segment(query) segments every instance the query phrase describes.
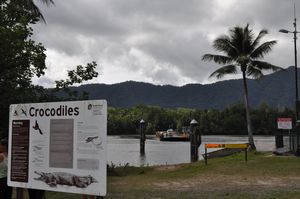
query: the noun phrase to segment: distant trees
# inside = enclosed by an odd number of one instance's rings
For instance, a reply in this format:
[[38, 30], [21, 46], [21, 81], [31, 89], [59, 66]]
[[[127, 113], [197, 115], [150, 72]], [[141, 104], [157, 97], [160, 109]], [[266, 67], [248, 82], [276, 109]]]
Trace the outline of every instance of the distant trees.
[[249, 24], [244, 27], [237, 26], [229, 30], [229, 35], [223, 35], [214, 40], [213, 45], [214, 49], [224, 54], [219, 55], [213, 54], [206, 54], [201, 58], [205, 61], [212, 61], [223, 66], [212, 73], [210, 76], [216, 76], [217, 78], [221, 78], [225, 75], [230, 74], [236, 74], [239, 70], [242, 74], [244, 90], [244, 99], [246, 114], [247, 126], [250, 146], [252, 150], [256, 148], [254, 143], [253, 136], [253, 132], [251, 123], [249, 105], [248, 98], [248, 94], [247, 77], [260, 78], [263, 74], [262, 70], [268, 70], [277, 71], [282, 69], [267, 62], [261, 61], [267, 53], [271, 51], [273, 46], [276, 44], [276, 40], [264, 42], [265, 43], [260, 44], [261, 39], [268, 33], [267, 30], [261, 30], [257, 36], [255, 37], [252, 29], [249, 29]]
[[[132, 108], [114, 108], [110, 107], [108, 110], [108, 135], [137, 134], [139, 129], [139, 121], [143, 118], [146, 122], [146, 134], [153, 134], [157, 131], [164, 131], [171, 128], [181, 131], [183, 126], [189, 127], [191, 119], [195, 118], [199, 123], [197, 128], [198, 128], [202, 135], [245, 135], [247, 132], [247, 124], [245, 119], [245, 109], [242, 103], [237, 103], [223, 110], [210, 109], [206, 110], [199, 110], [182, 108], [174, 109], [160, 108], [160, 107], [140, 105]], [[258, 135], [267, 135], [277, 133], [277, 117], [288, 117], [293, 116], [293, 111], [288, 109], [280, 110], [270, 107], [263, 102], [260, 107], [251, 111], [253, 124], [253, 128]]]

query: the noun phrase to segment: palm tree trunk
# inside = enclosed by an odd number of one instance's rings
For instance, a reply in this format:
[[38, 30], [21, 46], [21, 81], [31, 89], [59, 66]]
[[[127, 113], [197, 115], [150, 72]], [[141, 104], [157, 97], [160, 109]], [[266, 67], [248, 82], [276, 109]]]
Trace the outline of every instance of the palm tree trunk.
[[249, 106], [248, 97], [248, 90], [246, 77], [246, 73], [247, 72], [243, 71], [243, 78], [244, 94], [244, 100], [246, 112], [247, 127], [248, 133], [248, 138], [251, 150], [256, 150], [256, 146], [255, 146], [253, 137], [252, 126], [251, 122]]

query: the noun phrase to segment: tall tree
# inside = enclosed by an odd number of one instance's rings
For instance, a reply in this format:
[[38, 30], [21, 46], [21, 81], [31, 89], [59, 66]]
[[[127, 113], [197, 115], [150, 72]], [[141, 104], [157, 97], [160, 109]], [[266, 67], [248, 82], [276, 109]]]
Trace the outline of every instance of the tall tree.
[[250, 146], [254, 150], [256, 149], [253, 138], [253, 134], [250, 116], [249, 103], [248, 97], [247, 76], [255, 79], [259, 78], [263, 76], [263, 70], [267, 70], [276, 71], [283, 69], [262, 60], [265, 55], [271, 51], [273, 46], [277, 43], [275, 40], [265, 42], [260, 44], [261, 39], [269, 32], [263, 28], [256, 37], [252, 29], [249, 29], [249, 23], [244, 27], [237, 26], [229, 30], [229, 35], [223, 35], [214, 40], [213, 45], [214, 49], [224, 54], [219, 55], [215, 54], [205, 54], [202, 58], [202, 60], [207, 61], [212, 61], [223, 66], [212, 73], [210, 77], [216, 76], [218, 79], [228, 74], [235, 74], [240, 71], [242, 75], [243, 80], [244, 96], [244, 100], [246, 112], [247, 127]]
[[45, 48], [39, 43], [34, 42], [31, 38], [32, 32], [31, 24], [36, 24], [39, 20], [39, 18], [33, 15], [28, 11], [29, 9], [26, 5], [22, 6], [18, 3], [21, 1], [11, 0], [6, 0], [0, 2], [0, 79], [0, 91], [1, 95], [0, 104], [0, 119], [1, 117], [0, 129], [7, 134], [8, 114], [9, 104], [21, 102], [28, 102], [32, 96], [30, 93], [34, 87], [31, 83], [31, 79], [35, 76], [39, 77], [44, 74], [44, 70], [46, 69], [45, 60], [46, 56], [44, 52]]

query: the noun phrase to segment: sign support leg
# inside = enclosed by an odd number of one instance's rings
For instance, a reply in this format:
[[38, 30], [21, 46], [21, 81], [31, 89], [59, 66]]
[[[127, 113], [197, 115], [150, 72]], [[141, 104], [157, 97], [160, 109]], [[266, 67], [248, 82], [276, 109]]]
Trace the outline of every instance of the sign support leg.
[[23, 199], [24, 197], [23, 189], [21, 188], [16, 188], [16, 199]]

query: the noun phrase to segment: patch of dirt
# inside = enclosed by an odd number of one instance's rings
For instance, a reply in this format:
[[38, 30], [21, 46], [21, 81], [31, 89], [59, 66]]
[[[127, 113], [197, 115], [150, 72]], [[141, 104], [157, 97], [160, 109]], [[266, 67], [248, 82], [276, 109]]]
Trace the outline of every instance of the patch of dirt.
[[181, 167], [180, 165], [161, 165], [163, 166], [159, 166], [155, 168], [155, 170], [162, 171], [166, 171], [166, 170], [170, 171], [175, 170]]
[[193, 189], [195, 186], [195, 184], [190, 183], [192, 182], [183, 181], [177, 182], [179, 181], [168, 181], [164, 182], [161, 182], [153, 183], [153, 185], [160, 189], [171, 190], [178, 190], [183, 191]]
[[200, 176], [192, 179], [186, 180], [169, 180], [160, 182], [156, 182], [151, 185], [159, 189], [163, 189], [171, 191], [173, 190], [175, 191], [200, 190], [207, 191], [242, 190], [248, 190], [250, 186], [254, 190], [259, 189], [263, 188], [261, 187], [268, 188], [276, 188], [280, 187], [284, 188], [293, 187], [299, 187], [300, 181], [300, 177], [298, 178], [291, 177], [275, 178], [274, 177], [270, 178], [263, 177], [259, 178], [245, 178], [242, 176], [231, 176], [216, 175], [212, 176]]

